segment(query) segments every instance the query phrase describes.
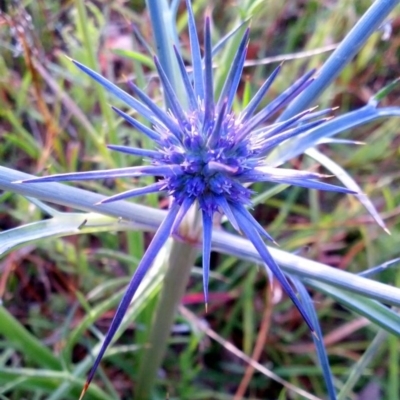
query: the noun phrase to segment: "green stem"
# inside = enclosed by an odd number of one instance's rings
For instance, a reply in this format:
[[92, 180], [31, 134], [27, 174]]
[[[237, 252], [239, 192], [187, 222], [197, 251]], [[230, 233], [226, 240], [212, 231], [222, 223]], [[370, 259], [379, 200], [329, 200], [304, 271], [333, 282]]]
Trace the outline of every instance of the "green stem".
[[153, 321], [148, 348], [144, 351], [139, 370], [139, 374], [135, 396], [136, 399], [150, 399], [153, 386], [166, 351], [169, 337], [177, 308], [185, 291], [189, 278], [191, 269], [195, 261], [198, 250], [191, 245], [174, 241], [172, 247], [169, 260], [169, 267], [166, 274], [156, 314]]
[[[29, 393], [42, 392], [42, 399], [44, 393], [53, 393], [61, 385], [68, 382], [70, 386], [70, 395], [61, 399], [77, 399], [85, 380], [76, 377], [65, 371], [57, 371], [40, 369], [22, 368], [14, 368], [0, 367], [0, 393], [13, 393], [17, 390]], [[87, 391], [87, 400], [114, 400], [115, 398], [107, 394], [95, 384], [92, 384]]]
[[61, 370], [62, 368], [61, 360], [54, 355], [46, 346], [33, 336], [30, 332], [26, 330], [24, 326], [7, 311], [4, 307], [0, 306], [0, 335], [3, 336], [27, 357], [38, 365], [49, 368], [53, 370]]

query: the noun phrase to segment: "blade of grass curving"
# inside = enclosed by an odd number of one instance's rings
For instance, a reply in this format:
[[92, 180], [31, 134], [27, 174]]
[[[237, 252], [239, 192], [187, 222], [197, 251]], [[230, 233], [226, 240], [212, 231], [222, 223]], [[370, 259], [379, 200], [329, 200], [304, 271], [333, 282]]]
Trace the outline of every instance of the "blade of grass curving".
[[314, 148], [307, 149], [304, 153], [311, 157], [335, 175], [347, 188], [356, 192], [355, 195], [373, 217], [379, 226], [380, 226], [388, 233], [390, 233], [382, 219], [372, 203], [366, 195], [362, 191], [360, 187], [348, 173], [344, 169], [331, 159], [320, 152]]
[[399, 337], [400, 335], [400, 315], [387, 307], [376, 301], [346, 290], [339, 289], [330, 285], [306, 278], [302, 280], [312, 287], [328, 295], [336, 300], [349, 309], [360, 315], [364, 316], [385, 330]]
[[373, 362], [381, 348], [387, 341], [388, 337], [388, 333], [384, 330], [379, 330], [375, 337], [370, 344], [364, 353], [355, 364], [351, 367], [349, 376], [347, 380], [342, 387], [338, 395], [338, 400], [348, 400], [351, 391], [358, 382], [365, 370], [371, 362]]
[[29, 201], [45, 213], [47, 215], [53, 217], [63, 213], [53, 208], [39, 200], [35, 198], [31, 197], [26, 197], [28, 201]]
[[[22, 379], [17, 381], [19, 389], [31, 390], [40, 390], [50, 394], [61, 384], [66, 381], [70, 381], [72, 388], [71, 394], [73, 398], [77, 398], [84, 381], [81, 379], [73, 376], [67, 372], [40, 369], [20, 368], [0, 368], [0, 387], [3, 388], [5, 384], [9, 384], [16, 379]], [[87, 392], [88, 400], [114, 400], [114, 398], [107, 394], [96, 385], [92, 385]]]
[[114, 218], [94, 213], [60, 213], [51, 219], [43, 220], [23, 225], [15, 228], [0, 232], [0, 257], [17, 248], [30, 242], [34, 242], [48, 238], [53, 238], [72, 235], [114, 230], [124, 230], [138, 228], [134, 223], [122, 223]]
[[154, 64], [152, 58], [143, 54], [143, 53], [131, 50], [123, 49], [114, 49], [112, 52], [115, 54], [120, 56], [126, 58], [140, 62], [143, 65], [147, 67], [152, 69], [154, 68]]
[[292, 281], [296, 288], [299, 294], [304, 307], [311, 319], [314, 325], [319, 340], [313, 336], [313, 341], [316, 348], [318, 357], [322, 370], [326, 386], [330, 400], [336, 400], [336, 391], [334, 386], [333, 377], [330, 367], [328, 357], [324, 343], [323, 336], [319, 322], [318, 316], [314, 306], [313, 301], [303, 283], [296, 277], [290, 276], [290, 280]]
[[214, 57], [224, 48], [227, 43], [237, 32], [242, 30], [243, 27], [247, 28], [249, 24], [250, 20], [250, 18], [248, 18], [241, 22], [238, 26], [234, 28], [214, 45], [212, 51], [212, 56]]
[[282, 121], [295, 115], [310, 106], [330, 83], [338, 76], [343, 69], [353, 58], [372, 34], [376, 31], [390, 13], [400, 2], [399, 0], [376, 0], [353, 28], [346, 36], [340, 44], [324, 64], [320, 70], [317, 78], [282, 114], [279, 119]]
[[253, 206], [257, 206], [256, 205], [265, 203], [266, 201], [267, 200], [273, 197], [290, 187], [290, 185], [285, 184], [281, 184], [279, 185], [275, 185], [272, 187], [262, 192], [257, 194], [253, 197], [252, 202]]
[[[126, 289], [125, 286], [123, 289], [118, 291], [104, 301], [101, 302], [92, 308], [86, 314], [84, 318], [80, 320], [79, 325], [70, 332], [66, 340], [65, 346], [63, 350], [63, 355], [64, 353], [69, 360], [72, 355], [73, 348], [78, 341], [82, 336], [87, 329], [102, 315], [113, 307], [117, 306], [122, 297]], [[129, 283], [129, 279], [123, 279], [128, 280]]]
[[385, 270], [390, 267], [395, 266], [400, 262], [400, 258], [396, 258], [392, 260], [390, 260], [377, 266], [373, 267], [358, 274], [360, 276], [366, 277], [370, 277]]
[[[144, 48], [146, 53], [152, 56], [156, 53], [154, 51], [153, 49], [141, 32], [139, 28], [138, 28], [136, 24], [132, 24], [132, 30], [136, 40], [137, 40], [140, 46]], [[151, 65], [152, 68], [155, 65]]]
[[381, 89], [369, 100], [369, 104], [370, 104], [376, 107], [379, 103], [381, 101], [386, 97], [398, 86], [399, 86], [400, 78], [397, 78]]
[[0, 335], [6, 338], [13, 346], [24, 354], [24, 356], [39, 366], [50, 368], [53, 370], [62, 370], [62, 361], [55, 355], [41, 342], [32, 334], [14, 317], [2, 306], [0, 304]]

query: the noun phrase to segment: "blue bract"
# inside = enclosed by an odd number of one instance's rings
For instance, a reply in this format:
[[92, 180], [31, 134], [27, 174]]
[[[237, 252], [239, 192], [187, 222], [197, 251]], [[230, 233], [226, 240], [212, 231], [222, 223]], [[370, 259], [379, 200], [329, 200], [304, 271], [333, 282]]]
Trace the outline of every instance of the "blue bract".
[[277, 67], [245, 108], [236, 116], [232, 111], [232, 106], [241, 77], [247, 51], [249, 31], [244, 34], [218, 100], [214, 98], [211, 33], [209, 17], [205, 19], [204, 54], [202, 58], [191, 5], [187, 2], [193, 74], [189, 75], [181, 55], [176, 48], [170, 48], [175, 54], [187, 97], [185, 105], [180, 102], [167, 76], [157, 58], [154, 59], [169, 110], [164, 111], [132, 82], [129, 87], [135, 92], [133, 97], [97, 73], [76, 61], [75, 65], [149, 121], [152, 128], [147, 127], [121, 109], [113, 108], [119, 115], [135, 128], [154, 142], [154, 149], [148, 150], [110, 144], [110, 149], [129, 154], [141, 156], [150, 161], [148, 165], [110, 170], [73, 173], [36, 178], [23, 182], [67, 181], [122, 177], [156, 176], [161, 178], [149, 186], [133, 189], [105, 199], [102, 204], [149, 193], [164, 192], [171, 197], [171, 206], [168, 214], [156, 233], [136, 271], [121, 302], [85, 385], [85, 392], [138, 287], [158, 252], [171, 234], [178, 229], [180, 223], [192, 205], [198, 206], [202, 214], [203, 228], [203, 269], [205, 302], [207, 302], [213, 213], [224, 213], [237, 231], [244, 233], [253, 244], [268, 267], [279, 281], [302, 315], [309, 328], [314, 332], [312, 323], [287, 279], [270, 254], [262, 239], [273, 240], [246, 208], [251, 204], [252, 191], [244, 184], [264, 181], [346, 193], [355, 193], [347, 189], [318, 181], [325, 175], [310, 172], [270, 167], [265, 161], [269, 152], [285, 140], [301, 134], [325, 122], [328, 118], [323, 118], [326, 111], [319, 112], [309, 109], [285, 121], [268, 125], [267, 121], [312, 83], [314, 71], [308, 72], [264, 108], [259, 109], [260, 104], [282, 67]]

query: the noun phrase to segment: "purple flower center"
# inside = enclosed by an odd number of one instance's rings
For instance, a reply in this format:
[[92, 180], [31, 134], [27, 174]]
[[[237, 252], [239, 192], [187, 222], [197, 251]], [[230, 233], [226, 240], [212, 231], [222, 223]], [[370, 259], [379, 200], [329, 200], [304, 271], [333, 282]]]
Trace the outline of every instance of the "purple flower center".
[[187, 118], [189, 122], [182, 130], [182, 140], [178, 141], [175, 136], [167, 129], [158, 129], [163, 139], [160, 151], [163, 155], [161, 159], [153, 161], [153, 165], [177, 165], [181, 166], [181, 172], [164, 178], [165, 187], [180, 205], [189, 196], [197, 199], [203, 211], [214, 212], [218, 210], [218, 203], [215, 198], [223, 195], [228, 202], [239, 202], [243, 204], [249, 204], [252, 191], [244, 187], [237, 179], [242, 173], [253, 168], [257, 161], [252, 156], [254, 152], [248, 137], [238, 142], [236, 140], [241, 126], [236, 121], [233, 115], [225, 114], [220, 124], [217, 117], [203, 124], [204, 114], [197, 111], [190, 113]]

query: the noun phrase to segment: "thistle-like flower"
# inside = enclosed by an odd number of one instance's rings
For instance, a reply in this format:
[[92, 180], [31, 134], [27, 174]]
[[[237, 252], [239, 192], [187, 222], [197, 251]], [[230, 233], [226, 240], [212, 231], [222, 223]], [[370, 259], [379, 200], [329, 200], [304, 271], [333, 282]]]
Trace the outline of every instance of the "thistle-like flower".
[[157, 176], [162, 178], [145, 187], [132, 189], [105, 199], [100, 203], [108, 203], [149, 193], [164, 192], [172, 198], [168, 213], [144, 255], [120, 303], [101, 349], [89, 374], [83, 393], [85, 392], [137, 289], [155, 257], [170, 235], [176, 233], [182, 220], [193, 204], [201, 210], [203, 226], [203, 272], [204, 294], [207, 304], [213, 214], [224, 213], [237, 231], [244, 234], [256, 248], [267, 267], [281, 284], [313, 333], [313, 325], [284, 274], [271, 256], [262, 238], [272, 241], [271, 237], [249, 212], [252, 192], [246, 184], [257, 182], [269, 182], [301, 186], [306, 188], [351, 193], [348, 189], [318, 181], [326, 176], [311, 172], [272, 167], [264, 162], [270, 151], [288, 139], [299, 135], [325, 122], [329, 118], [321, 118], [330, 110], [318, 111], [309, 109], [288, 120], [268, 125], [267, 121], [313, 82], [314, 71], [308, 72], [264, 108], [258, 109], [265, 95], [282, 67], [278, 66], [239, 115], [232, 113], [232, 106], [241, 77], [248, 45], [249, 31], [245, 32], [241, 41], [219, 98], [214, 98], [213, 81], [212, 48], [209, 17], [205, 19], [204, 54], [202, 58], [190, 1], [187, 0], [188, 20], [193, 72], [189, 75], [180, 52], [173, 47], [187, 98], [187, 104], [181, 104], [159, 60], [155, 56], [154, 60], [169, 109], [164, 111], [133, 83], [128, 84], [136, 97], [130, 95], [97, 73], [77, 61], [73, 61], [75, 65], [149, 121], [152, 128], [146, 126], [122, 110], [113, 107], [114, 111], [137, 130], [154, 142], [154, 149], [144, 149], [118, 145], [108, 145], [109, 149], [142, 157], [150, 162], [146, 165], [118, 169], [62, 174], [32, 179], [23, 182], [71, 181], [123, 177]]

